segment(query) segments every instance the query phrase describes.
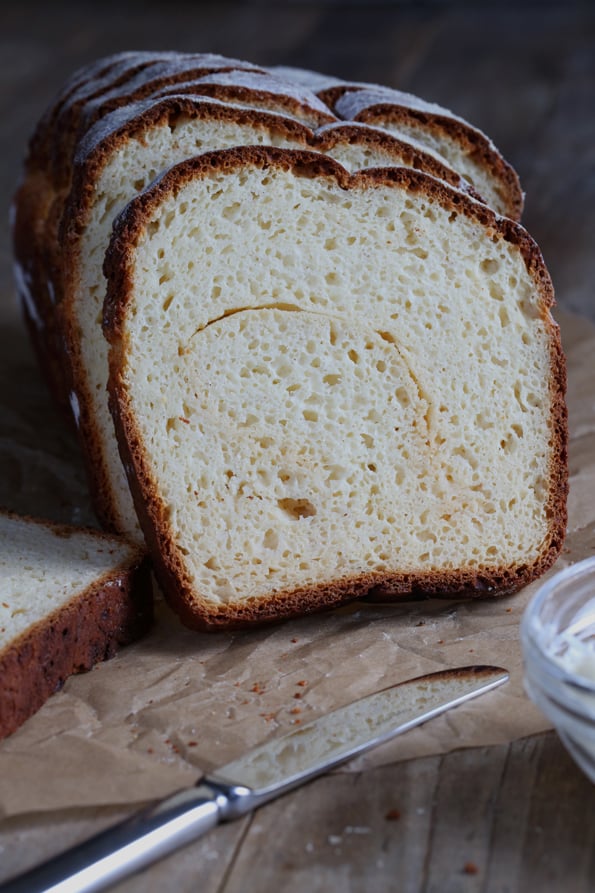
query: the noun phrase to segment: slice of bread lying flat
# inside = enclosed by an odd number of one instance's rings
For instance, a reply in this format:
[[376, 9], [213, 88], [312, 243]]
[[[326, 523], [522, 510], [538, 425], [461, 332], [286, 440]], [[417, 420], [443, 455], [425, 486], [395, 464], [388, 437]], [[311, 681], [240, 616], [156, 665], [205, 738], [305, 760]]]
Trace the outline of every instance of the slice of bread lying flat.
[[150, 578], [144, 552], [123, 541], [95, 531], [80, 529], [0, 512], [0, 738], [10, 735], [57, 690], [71, 674], [89, 669], [96, 663], [112, 656], [118, 648], [131, 642], [148, 630], [152, 620], [152, 596]]
[[302, 614], [369, 594], [390, 599], [416, 594], [501, 594], [515, 591], [547, 569], [560, 551], [565, 529], [566, 457], [565, 371], [558, 330], [550, 315], [553, 288], [537, 247], [521, 226], [498, 216], [477, 201], [420, 172], [398, 167], [351, 173], [332, 160], [310, 151], [249, 147], [209, 153], [177, 165], [128, 205], [116, 221], [105, 267], [109, 282], [103, 329], [111, 344], [109, 391], [115, 424], [138, 515], [164, 591], [186, 625], [202, 628], [237, 626]]

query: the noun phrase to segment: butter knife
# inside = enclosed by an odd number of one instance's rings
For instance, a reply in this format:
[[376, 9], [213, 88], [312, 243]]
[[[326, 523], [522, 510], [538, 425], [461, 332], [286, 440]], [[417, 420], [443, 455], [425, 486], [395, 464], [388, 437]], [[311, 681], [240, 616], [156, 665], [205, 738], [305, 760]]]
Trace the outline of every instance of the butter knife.
[[191, 842], [221, 822], [235, 819], [342, 763], [507, 681], [508, 673], [499, 667], [472, 666], [441, 671], [403, 682], [351, 703], [257, 747], [238, 759], [203, 777], [194, 787], [182, 790], [26, 873], [0, 886], [0, 893], [96, 893]]

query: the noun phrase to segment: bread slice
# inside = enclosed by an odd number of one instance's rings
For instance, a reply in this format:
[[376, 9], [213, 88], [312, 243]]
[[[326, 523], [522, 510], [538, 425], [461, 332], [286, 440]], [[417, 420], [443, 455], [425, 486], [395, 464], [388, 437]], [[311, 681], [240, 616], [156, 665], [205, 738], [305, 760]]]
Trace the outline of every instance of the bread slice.
[[147, 631], [152, 619], [151, 583], [144, 552], [123, 541], [95, 531], [80, 529], [0, 512], [0, 679], [0, 738], [11, 734], [57, 690], [71, 674], [91, 668], [94, 664], [113, 655], [118, 648], [129, 643]]
[[128, 490], [107, 405], [107, 344], [101, 336], [99, 323], [106, 289], [101, 265], [109, 240], [113, 216], [163, 169], [202, 151], [238, 145], [259, 144], [316, 149], [339, 160], [350, 169], [381, 165], [410, 164], [463, 187], [462, 178], [432, 155], [365, 125], [333, 124], [316, 131], [286, 117], [190, 96], [176, 96], [134, 105], [108, 115], [95, 125], [79, 145], [71, 194], [65, 205], [60, 243], [63, 274], [55, 290], [60, 297], [61, 333], [65, 340], [71, 371], [71, 395], [98, 513], [105, 526], [140, 541], [142, 537]]
[[111, 345], [109, 388], [114, 419], [139, 517], [164, 591], [187, 625], [212, 628], [263, 622], [328, 607], [370, 593], [394, 599], [415, 593], [484, 595], [511, 593], [550, 567], [561, 547], [565, 531], [566, 457], [565, 371], [558, 330], [550, 315], [553, 288], [537, 247], [520, 226], [418, 171], [397, 168], [350, 173], [330, 159], [306, 151], [249, 147], [207, 154], [176, 166], [130, 204], [117, 220], [106, 260], [108, 287], [104, 330]]

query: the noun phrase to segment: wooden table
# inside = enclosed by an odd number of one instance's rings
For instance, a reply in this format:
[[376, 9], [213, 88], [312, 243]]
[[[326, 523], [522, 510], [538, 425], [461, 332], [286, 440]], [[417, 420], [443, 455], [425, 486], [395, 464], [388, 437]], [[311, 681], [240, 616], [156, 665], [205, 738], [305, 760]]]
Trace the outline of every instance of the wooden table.
[[[595, 8], [587, 3], [450, 4], [305, 2], [125, 3], [105, 2], [96, 8], [61, 0], [48, 4], [23, 1], [0, 12], [1, 193], [6, 210], [19, 173], [25, 142], [37, 118], [67, 75], [77, 66], [99, 55], [125, 49], [209, 50], [266, 64], [300, 65], [356, 80], [370, 80], [395, 85], [448, 106], [487, 131], [518, 171], [528, 196], [524, 222], [541, 246], [556, 286], [559, 304], [595, 320]], [[512, 893], [595, 890], [595, 790], [573, 764], [553, 732], [501, 746], [456, 750], [446, 755], [414, 760], [363, 773], [328, 776], [236, 823], [220, 828], [204, 840], [116, 888], [122, 891], [219, 891], [396, 891]], [[0, 879], [124, 816], [123, 809], [68, 810], [51, 818], [29, 814], [0, 823]], [[29, 351], [13, 301], [9, 233], [5, 225], [0, 242], [0, 331], [4, 352]]]

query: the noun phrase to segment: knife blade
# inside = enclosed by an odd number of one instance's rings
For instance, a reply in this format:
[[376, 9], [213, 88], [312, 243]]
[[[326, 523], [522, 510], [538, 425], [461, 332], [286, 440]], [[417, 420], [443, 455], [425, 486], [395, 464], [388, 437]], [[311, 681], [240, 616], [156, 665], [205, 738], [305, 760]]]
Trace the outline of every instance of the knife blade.
[[508, 680], [508, 672], [502, 668], [487, 666], [471, 666], [441, 671], [402, 682], [353, 702], [261, 745], [203, 778], [194, 787], [180, 791], [26, 873], [0, 886], [0, 893], [96, 893], [194, 840], [221, 822], [235, 819], [319, 775], [468, 700], [491, 690]]

